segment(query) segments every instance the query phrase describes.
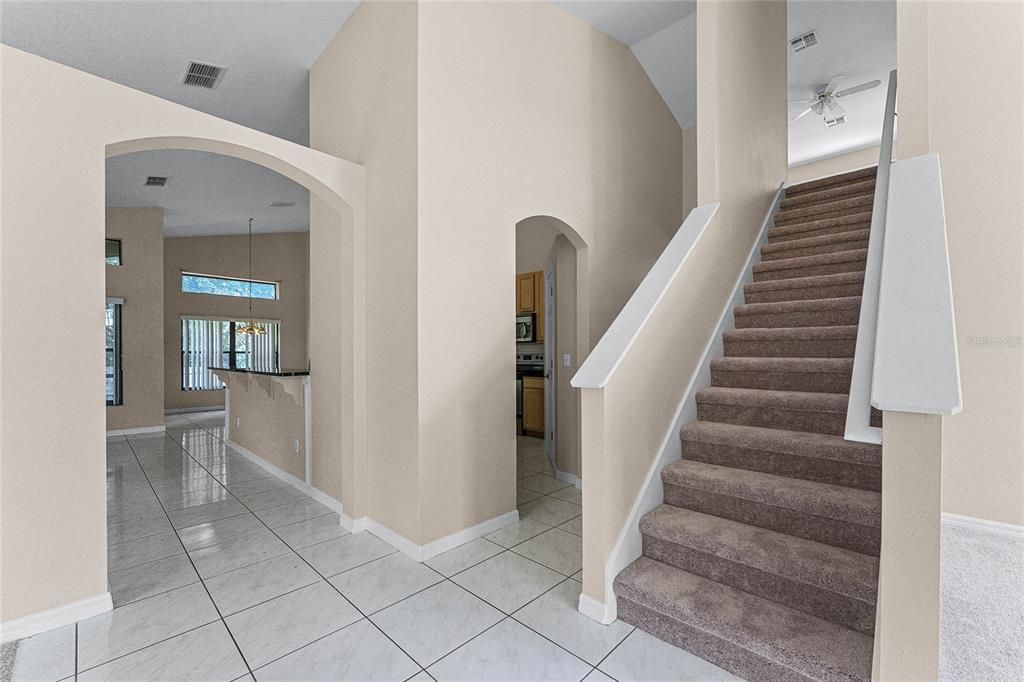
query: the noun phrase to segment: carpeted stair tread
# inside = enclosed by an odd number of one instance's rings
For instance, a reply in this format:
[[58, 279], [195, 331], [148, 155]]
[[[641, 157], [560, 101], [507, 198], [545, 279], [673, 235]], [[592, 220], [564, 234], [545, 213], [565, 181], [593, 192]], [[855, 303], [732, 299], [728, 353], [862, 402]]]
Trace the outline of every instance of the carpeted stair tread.
[[737, 305], [734, 309], [734, 316], [737, 328], [764, 328], [842, 326], [855, 325], [859, 322], [860, 296], [748, 304]]
[[737, 388], [834, 393], [848, 393], [852, 372], [852, 358], [818, 358], [734, 357], [714, 358], [710, 363], [712, 386]]
[[686, 442], [698, 442], [732, 446], [758, 452], [773, 452], [881, 468], [881, 445], [846, 440], [840, 436], [707, 422], [697, 420], [689, 423], [681, 429], [681, 437]]
[[844, 434], [848, 395], [829, 393], [718, 387], [711, 387], [697, 391], [696, 400], [699, 419], [734, 424], [838, 435]]
[[881, 491], [881, 448], [877, 445], [847, 441], [840, 436], [706, 421], [694, 421], [681, 428], [680, 435], [682, 458], [694, 461], [873, 491]]
[[710, 492], [822, 518], [870, 527], [878, 527], [880, 523], [881, 502], [880, 493], [757, 472], [682, 459], [668, 466], [662, 471], [662, 480], [667, 485]]
[[752, 267], [754, 282], [776, 279], [787, 279], [797, 277], [832, 274], [843, 272], [864, 271], [868, 249], [863, 248], [823, 254], [763, 261]]
[[837, 681], [870, 679], [873, 645], [871, 637], [728, 586], [642, 556], [622, 572], [615, 581], [615, 591], [620, 601], [619, 616], [624, 620], [696, 653], [730, 671], [749, 679], [793, 680], [802, 679]]
[[774, 225], [779, 226], [805, 221], [810, 218], [819, 218], [871, 211], [873, 203], [873, 193], [868, 193], [849, 197], [836, 198], [828, 201], [805, 206], [800, 206], [778, 211], [773, 221]]
[[878, 575], [878, 558], [806, 539], [670, 505], [662, 505], [642, 517], [640, 525], [641, 534], [680, 545], [779, 576], [869, 603], [875, 604]]
[[696, 392], [696, 418], [680, 430], [681, 459], [661, 470], [664, 503], [640, 520], [643, 556], [615, 578], [619, 618], [745, 678], [771, 680], [868, 680], [871, 674], [881, 528], [881, 447], [843, 439], [878, 169], [870, 168], [787, 187], [744, 291], [744, 303], [733, 307], [734, 328], [723, 333], [724, 354], [710, 361], [711, 385]]
[[826, 327], [811, 327], [734, 329], [724, 332], [725, 355], [729, 357], [853, 357], [857, 335], [857, 325]]
[[824, 235], [807, 237], [764, 244], [761, 250], [763, 260], [772, 260], [856, 249], [867, 247], [870, 230], [865, 228]]
[[857, 271], [797, 278], [768, 280], [744, 284], [744, 298], [746, 303], [776, 302], [854, 296], [859, 296], [863, 289], [864, 271]]
[[780, 210], [793, 207], [825, 202], [842, 197], [857, 196], [865, 194], [873, 194], [875, 185], [875, 178], [871, 177], [858, 181], [834, 185], [810, 191], [793, 192], [787, 187], [786, 196], [780, 204]]
[[768, 230], [767, 243], [774, 244], [783, 241], [847, 232], [852, 230], [869, 229], [871, 222], [871, 212], [869, 210], [839, 216], [819, 217], [812, 217], [783, 226], [774, 226]]
[[868, 179], [875, 179], [877, 172], [877, 167], [871, 167], [797, 184], [786, 188], [786, 196], [794, 196], [821, 191], [826, 188], [856, 183]]

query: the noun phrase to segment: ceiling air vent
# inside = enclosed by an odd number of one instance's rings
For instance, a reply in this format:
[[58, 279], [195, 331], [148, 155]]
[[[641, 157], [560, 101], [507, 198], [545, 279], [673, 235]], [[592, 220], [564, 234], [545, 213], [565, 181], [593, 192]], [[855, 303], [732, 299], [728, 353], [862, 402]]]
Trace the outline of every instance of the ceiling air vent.
[[840, 116], [833, 119], [825, 119], [825, 126], [828, 128], [832, 128], [837, 127], [846, 123], [847, 121], [845, 116]]
[[802, 51], [817, 44], [817, 38], [814, 31], [810, 31], [810, 32], [790, 40], [790, 46], [794, 53], [797, 53]]
[[151, 186], [162, 187], [166, 186], [168, 179], [167, 177], [159, 176], [148, 176], [145, 182], [145, 186]]
[[271, 203], [270, 208], [281, 208], [292, 207], [296, 205], [296, 202], [292, 201], [275, 201]]
[[218, 85], [226, 68], [197, 62], [190, 62], [186, 73], [183, 80], [183, 85], [213, 89]]

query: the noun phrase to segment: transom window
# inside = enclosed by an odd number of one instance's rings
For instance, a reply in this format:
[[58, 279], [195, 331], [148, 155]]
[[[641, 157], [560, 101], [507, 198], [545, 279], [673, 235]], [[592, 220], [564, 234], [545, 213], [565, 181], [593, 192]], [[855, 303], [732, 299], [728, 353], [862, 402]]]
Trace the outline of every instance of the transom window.
[[245, 297], [251, 297], [257, 299], [277, 299], [279, 294], [279, 282], [253, 280], [195, 273], [183, 272], [181, 276], [181, 292], [224, 296]]
[[215, 376], [210, 368], [253, 369], [260, 371], [273, 371], [279, 369], [280, 323], [275, 321], [256, 321], [268, 331], [261, 335], [236, 334], [237, 328], [246, 323], [240, 321], [182, 317], [182, 391], [217, 390], [223, 388], [223, 383]]

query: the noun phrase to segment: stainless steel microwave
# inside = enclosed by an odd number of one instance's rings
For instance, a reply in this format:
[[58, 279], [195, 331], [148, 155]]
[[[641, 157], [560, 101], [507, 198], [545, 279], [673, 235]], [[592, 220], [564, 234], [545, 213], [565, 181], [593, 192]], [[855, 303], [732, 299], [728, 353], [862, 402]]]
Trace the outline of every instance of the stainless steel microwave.
[[516, 316], [516, 343], [535, 342], [535, 314], [521, 314]]

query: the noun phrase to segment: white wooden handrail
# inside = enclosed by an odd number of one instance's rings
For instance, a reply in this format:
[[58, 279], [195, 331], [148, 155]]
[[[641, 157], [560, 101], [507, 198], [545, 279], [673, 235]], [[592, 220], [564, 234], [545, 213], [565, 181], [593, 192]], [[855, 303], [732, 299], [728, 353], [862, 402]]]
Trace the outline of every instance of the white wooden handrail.
[[950, 270], [939, 158], [935, 153], [896, 162], [892, 164], [887, 219], [888, 229], [884, 240], [873, 368], [871, 404], [881, 410], [947, 415], [961, 411], [962, 399]]
[[881, 443], [881, 429], [870, 425], [871, 409], [871, 387], [876, 337], [877, 310], [882, 266], [882, 250], [886, 229], [886, 214], [889, 195], [889, 182], [894, 133], [897, 81], [897, 73], [894, 69], [889, 75], [879, 159], [877, 168], [864, 281], [844, 436], [846, 440], [874, 443]]
[[690, 255], [698, 238], [718, 210], [720, 204], [715, 203], [694, 208], [690, 213], [638, 287], [572, 379], [570, 384], [576, 388], [604, 388], [646, 324]]

